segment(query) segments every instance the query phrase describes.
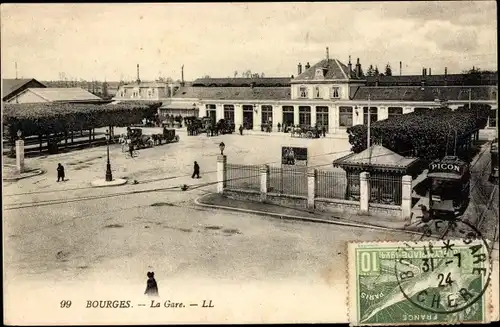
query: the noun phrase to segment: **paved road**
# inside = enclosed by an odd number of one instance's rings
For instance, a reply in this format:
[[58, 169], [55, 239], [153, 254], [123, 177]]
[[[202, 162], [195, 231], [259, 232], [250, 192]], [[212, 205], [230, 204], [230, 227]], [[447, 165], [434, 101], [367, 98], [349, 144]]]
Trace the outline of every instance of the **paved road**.
[[[224, 141], [229, 162], [254, 164], [278, 161], [280, 145], [309, 145], [312, 155], [311, 164], [324, 165], [348, 147], [347, 141], [285, 139], [277, 137], [227, 135], [211, 138], [202, 136], [181, 138], [181, 142], [140, 151], [140, 158], [126, 159], [118, 146], [113, 146], [111, 152], [115, 177], [124, 176], [138, 180], [139, 184], [113, 188], [89, 188], [89, 181], [104, 176], [105, 160], [104, 147], [40, 158], [29, 159], [28, 165], [49, 169], [48, 174], [4, 185], [4, 252], [6, 292], [19, 295], [20, 286], [39, 284], [72, 287], [89, 290], [113, 283], [133, 292], [143, 289], [146, 271], [155, 271], [161, 285], [170, 284], [168, 292], [179, 294], [181, 286], [198, 284], [209, 285], [222, 282], [237, 285], [259, 283], [267, 285], [259, 294], [269, 294], [270, 299], [276, 290], [289, 297], [301, 294], [295, 301], [298, 308], [305, 299], [310, 299], [302, 317], [307, 320], [323, 315], [332, 319], [331, 307], [319, 310], [313, 316], [314, 308], [339, 296], [346, 299], [346, 241], [391, 240], [412, 239], [411, 235], [332, 225], [284, 221], [258, 216], [197, 208], [191, 202], [197, 197], [215, 190], [215, 161], [219, 142]], [[66, 165], [69, 182], [55, 183], [57, 161]], [[201, 164], [203, 179], [191, 180], [191, 164], [195, 159]], [[191, 184], [191, 189], [185, 192], [178, 189], [181, 184]], [[284, 289], [283, 283], [296, 283], [297, 287]], [[346, 312], [338, 312], [340, 319], [345, 319]], [[207, 295], [216, 292], [214, 287]], [[320, 156], [321, 151], [330, 155]]]

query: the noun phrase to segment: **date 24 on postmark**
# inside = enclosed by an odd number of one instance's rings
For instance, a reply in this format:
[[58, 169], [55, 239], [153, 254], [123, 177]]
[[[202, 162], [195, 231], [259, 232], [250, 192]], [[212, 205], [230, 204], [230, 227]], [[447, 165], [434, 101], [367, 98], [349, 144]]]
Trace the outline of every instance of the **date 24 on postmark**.
[[382, 242], [348, 243], [348, 294], [349, 320], [351, 325], [410, 325], [477, 323], [486, 323], [490, 321], [490, 293], [488, 289], [491, 267], [489, 260], [488, 243], [479, 239], [464, 240], [433, 240], [413, 242]]

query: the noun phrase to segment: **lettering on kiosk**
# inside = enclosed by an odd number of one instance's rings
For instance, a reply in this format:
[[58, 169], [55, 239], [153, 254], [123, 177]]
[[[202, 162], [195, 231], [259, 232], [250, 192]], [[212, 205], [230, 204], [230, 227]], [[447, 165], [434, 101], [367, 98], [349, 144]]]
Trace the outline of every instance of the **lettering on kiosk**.
[[431, 164], [431, 169], [432, 171], [439, 170], [451, 171], [455, 171], [458, 173], [460, 173], [460, 166], [455, 164], [438, 163], [435, 163]]

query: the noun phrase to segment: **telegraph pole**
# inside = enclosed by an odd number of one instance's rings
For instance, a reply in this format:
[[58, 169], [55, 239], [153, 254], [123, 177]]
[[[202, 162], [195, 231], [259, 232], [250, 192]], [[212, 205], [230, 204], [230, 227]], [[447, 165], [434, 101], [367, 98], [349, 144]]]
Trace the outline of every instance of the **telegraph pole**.
[[368, 103], [367, 126], [367, 149], [370, 148], [370, 139], [371, 135], [370, 131], [371, 127], [371, 119], [370, 102], [370, 93], [368, 96]]
[[17, 62], [15, 62], [15, 77], [16, 75], [15, 79], [17, 80], [18, 78], [18, 71]]

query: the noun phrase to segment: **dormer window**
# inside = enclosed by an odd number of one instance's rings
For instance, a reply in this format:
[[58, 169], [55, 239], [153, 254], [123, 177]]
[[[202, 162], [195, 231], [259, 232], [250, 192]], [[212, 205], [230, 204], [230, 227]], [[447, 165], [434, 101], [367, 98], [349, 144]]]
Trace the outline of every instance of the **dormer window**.
[[316, 98], [321, 98], [320, 89], [320, 87], [319, 86], [315, 86], [315, 92], [314, 90], [315, 94], [314, 92]]
[[302, 85], [299, 89], [299, 94], [301, 98], [307, 98], [308, 96], [307, 91], [307, 87], [303, 86]]
[[334, 98], [340, 98], [340, 88], [338, 86], [334, 86], [333, 88], [332, 86], [332, 92], [331, 97]]
[[315, 79], [323, 79], [324, 77], [323, 69], [321, 68], [317, 68], [315, 72]]

